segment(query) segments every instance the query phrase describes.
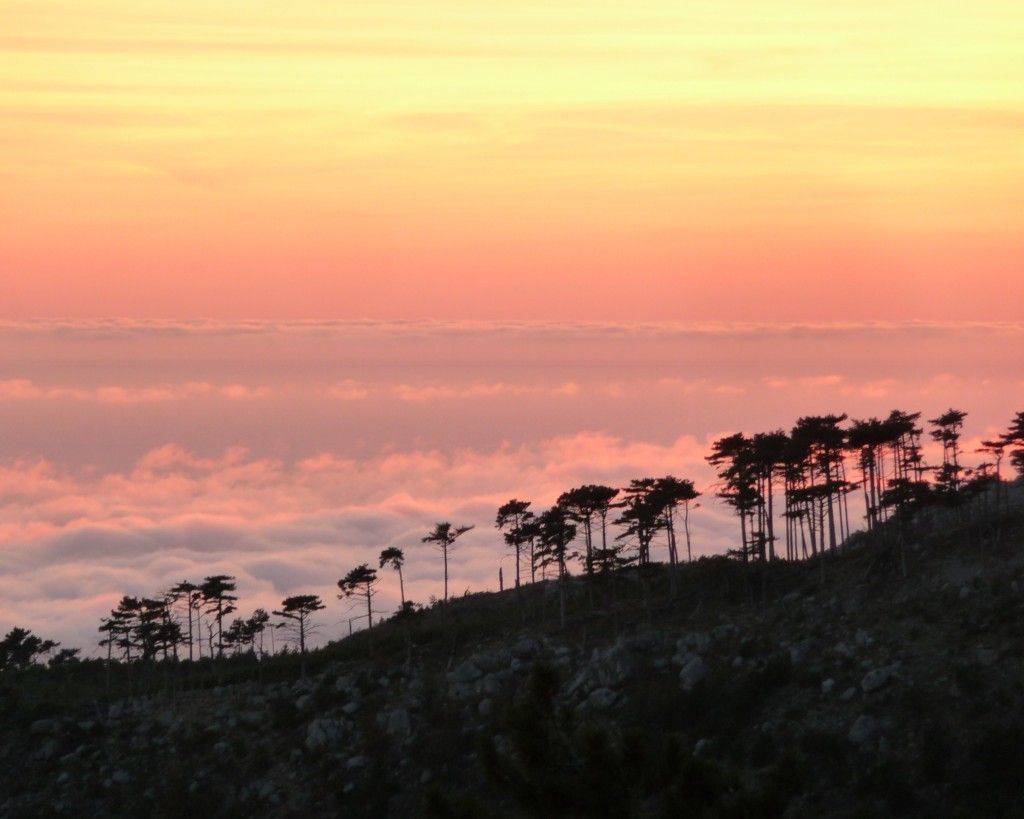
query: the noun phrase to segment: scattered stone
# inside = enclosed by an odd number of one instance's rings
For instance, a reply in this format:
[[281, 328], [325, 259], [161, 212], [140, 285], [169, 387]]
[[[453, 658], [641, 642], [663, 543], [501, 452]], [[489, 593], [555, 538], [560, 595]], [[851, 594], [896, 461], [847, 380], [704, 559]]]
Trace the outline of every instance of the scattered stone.
[[828, 678], [821, 683], [821, 690], [823, 694], [830, 694], [834, 689], [836, 684], [834, 678]]
[[605, 687], [594, 689], [589, 696], [586, 703], [595, 710], [602, 711], [609, 709], [614, 705], [617, 699], [617, 695], [612, 689]]
[[472, 660], [466, 660], [456, 667], [455, 670], [448, 674], [448, 678], [450, 682], [463, 685], [475, 683], [483, 674], [483, 673]]
[[682, 668], [679, 675], [679, 679], [684, 691], [690, 692], [698, 685], [705, 680], [709, 673], [709, 670], [702, 658], [695, 656]]
[[881, 667], [870, 670], [861, 680], [861, 689], [866, 693], [870, 693], [881, 688], [889, 682], [893, 676], [893, 671], [891, 667]]
[[856, 688], [851, 686], [844, 690], [839, 699], [843, 702], [848, 702], [852, 700], [856, 697], [857, 692]]
[[855, 744], [862, 745], [874, 740], [878, 734], [878, 723], [871, 715], [862, 714], [854, 723], [850, 729], [848, 735], [848, 739]]
[[388, 716], [386, 724], [386, 729], [387, 733], [395, 737], [404, 738], [408, 737], [412, 732], [412, 726], [409, 712], [404, 708], [398, 708], [391, 712]]

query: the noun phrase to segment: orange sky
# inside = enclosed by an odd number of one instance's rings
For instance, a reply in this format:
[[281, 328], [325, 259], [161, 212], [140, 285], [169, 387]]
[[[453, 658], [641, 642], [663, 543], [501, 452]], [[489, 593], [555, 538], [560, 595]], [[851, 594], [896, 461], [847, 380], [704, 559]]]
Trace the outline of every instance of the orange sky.
[[526, 318], [660, 320], [1018, 319], [1024, 302], [1024, 10], [1019, 1], [963, 0], [560, 2], [526, 0], [375, 2], [227, 0], [0, 0], [0, 314], [14, 318], [37, 315]]

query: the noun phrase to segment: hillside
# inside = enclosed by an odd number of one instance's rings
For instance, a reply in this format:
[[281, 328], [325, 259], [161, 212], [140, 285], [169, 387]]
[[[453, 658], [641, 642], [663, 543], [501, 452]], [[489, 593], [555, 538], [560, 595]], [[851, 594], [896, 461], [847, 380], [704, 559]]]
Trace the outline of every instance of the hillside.
[[1024, 762], [1024, 529], [1020, 513], [959, 528], [943, 519], [923, 527], [907, 550], [908, 577], [901, 575], [892, 531], [871, 542], [860, 534], [823, 562], [770, 564], [764, 571], [726, 558], [704, 558], [681, 569], [673, 598], [665, 566], [625, 570], [614, 584], [573, 579], [567, 590], [567, 624], [560, 629], [558, 586], [550, 582], [497, 594], [471, 595], [385, 624], [309, 654], [303, 679], [297, 655], [167, 667], [106, 669], [97, 661], [3, 675], [0, 750], [0, 815], [7, 816], [776, 816], [1020, 816], [1018, 776]]

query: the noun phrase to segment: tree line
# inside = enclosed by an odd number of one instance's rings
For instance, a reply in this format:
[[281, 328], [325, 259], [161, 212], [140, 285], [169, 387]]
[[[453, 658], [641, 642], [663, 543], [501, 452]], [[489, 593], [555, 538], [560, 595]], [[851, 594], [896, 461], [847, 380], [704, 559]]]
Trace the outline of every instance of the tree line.
[[[717, 471], [712, 493], [735, 513], [739, 523], [739, 544], [727, 554], [748, 564], [816, 559], [836, 551], [853, 533], [850, 497], [859, 497], [868, 533], [883, 527], [897, 533], [904, 574], [903, 533], [915, 516], [930, 508], [949, 508], [959, 519], [975, 505], [997, 513], [1009, 503], [1002, 471], [1007, 459], [1018, 476], [1024, 476], [1024, 412], [1017, 413], [1004, 433], [984, 441], [977, 452], [986, 458], [973, 467], [965, 467], [962, 434], [966, 411], [951, 409], [928, 421], [927, 435], [942, 448], [938, 463], [925, 463], [921, 414], [894, 410], [885, 418], [851, 419], [846, 415], [801, 416], [791, 429], [725, 436], [713, 442], [707, 460]], [[553, 577], [558, 581], [561, 623], [565, 621], [565, 586], [574, 569], [586, 580], [607, 579], [614, 599], [616, 573], [628, 567], [649, 565], [656, 542], [666, 550], [670, 591], [675, 595], [678, 565], [694, 560], [690, 517], [702, 495], [691, 480], [670, 476], [636, 478], [622, 488], [590, 483], [564, 491], [551, 507], [535, 513], [532, 502], [514, 498], [499, 506], [494, 523], [514, 564], [513, 587]], [[212, 659], [243, 652], [263, 657], [276, 629], [285, 631], [300, 653], [305, 654], [316, 614], [327, 606], [317, 594], [287, 596], [272, 613], [258, 607], [248, 618], [230, 617], [237, 612], [236, 577], [217, 573], [196, 584], [185, 579], [154, 597], [124, 596], [99, 627], [108, 661], [144, 662]], [[418, 606], [405, 598], [403, 549], [393, 546], [383, 549], [375, 562], [356, 565], [337, 581], [339, 599], [353, 599], [365, 605], [367, 629], [374, 628], [373, 599], [385, 568], [396, 575], [401, 596], [397, 616], [409, 616]], [[16, 628], [0, 644], [0, 670], [28, 665], [60, 646]], [[441, 555], [444, 607], [449, 601], [449, 561], [458, 540], [475, 526], [440, 522], [420, 539]], [[77, 649], [62, 649], [53, 660], [73, 661]]]

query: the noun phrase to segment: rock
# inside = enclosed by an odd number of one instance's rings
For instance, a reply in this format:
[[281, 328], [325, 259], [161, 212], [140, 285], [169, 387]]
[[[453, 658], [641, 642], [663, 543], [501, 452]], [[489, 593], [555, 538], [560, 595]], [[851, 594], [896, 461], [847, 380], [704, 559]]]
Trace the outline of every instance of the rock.
[[407, 738], [412, 732], [412, 726], [409, 712], [404, 708], [399, 708], [394, 710], [388, 715], [385, 728], [388, 734], [400, 738]]
[[893, 675], [891, 667], [880, 667], [871, 670], [861, 679], [861, 689], [866, 693], [870, 693], [881, 688], [889, 682]]
[[344, 730], [343, 725], [337, 720], [322, 718], [311, 720], [307, 728], [305, 746], [310, 752], [314, 752], [339, 746], [343, 738]]
[[494, 673], [488, 673], [479, 682], [479, 690], [484, 694], [488, 696], [494, 696], [499, 693], [501, 686], [499, 675]]
[[707, 651], [711, 643], [711, 638], [706, 632], [690, 632], [677, 640], [676, 646], [678, 652], [692, 651], [698, 654], [702, 654]]
[[737, 630], [736, 624], [726, 623], [715, 627], [711, 632], [712, 639], [716, 641], [720, 641], [729, 637], [735, 634]]
[[854, 638], [857, 645], [861, 647], [866, 647], [871, 645], [874, 643], [874, 639], [868, 632], [863, 629], [857, 628]]
[[342, 706], [341, 710], [345, 714], [349, 716], [353, 716], [359, 709], [359, 705], [357, 702], [351, 701]]
[[854, 651], [845, 641], [841, 641], [832, 647], [832, 651], [837, 655], [844, 658], [850, 658], [854, 655]]
[[238, 714], [237, 719], [238, 723], [246, 727], [253, 728], [257, 728], [262, 727], [265, 723], [264, 715], [256, 711], [243, 711]]
[[463, 662], [447, 675], [449, 682], [464, 685], [471, 684], [477, 681], [484, 673], [475, 665], [472, 660], [467, 660]]
[[493, 700], [489, 698], [484, 698], [479, 704], [477, 709], [479, 716], [486, 718], [490, 716], [493, 711]]
[[39, 735], [56, 733], [59, 727], [57, 720], [51, 719], [40, 719], [31, 723], [29, 728], [30, 734], [38, 736]]
[[966, 598], [970, 596], [971, 592], [969, 586], [965, 584], [960, 587], [958, 595], [961, 600]]
[[744, 661], [742, 657], [737, 655], [733, 660], [731, 664], [731, 667], [736, 670], [742, 669], [744, 665]]
[[878, 722], [872, 717], [863, 713], [854, 723], [850, 729], [848, 735], [848, 739], [855, 744], [862, 745], [874, 740], [878, 734]]
[[711, 743], [709, 739], [703, 738], [694, 743], [693, 755], [697, 756], [701, 755], [709, 750]]
[[121, 785], [127, 785], [131, 780], [131, 778], [127, 771], [119, 769], [112, 773], [110, 779], [114, 784]]
[[312, 694], [306, 693], [297, 697], [294, 704], [297, 710], [301, 712], [306, 710], [312, 704]]
[[369, 758], [363, 755], [357, 755], [348, 759], [345, 765], [346, 769], [350, 771], [358, 771], [368, 766], [370, 762]]
[[848, 702], [854, 699], [857, 692], [856, 688], [851, 686], [844, 690], [839, 699], [843, 702]]
[[512, 656], [519, 659], [528, 659], [533, 657], [539, 652], [541, 647], [538, 641], [525, 635], [520, 637], [511, 649]]
[[807, 639], [797, 643], [791, 647], [789, 652], [790, 660], [793, 666], [801, 666], [807, 663], [817, 651], [818, 647], [815, 641], [811, 639]]
[[624, 644], [618, 642], [605, 652], [598, 655], [594, 670], [597, 681], [600, 686], [614, 688], [622, 685], [638, 671], [638, 665], [634, 656]]
[[617, 696], [615, 692], [609, 688], [604, 687], [593, 690], [587, 699], [587, 705], [595, 710], [602, 711], [606, 710], [613, 706], [617, 700]]
[[828, 678], [822, 682], [821, 687], [821, 692], [824, 694], [830, 694], [834, 690], [835, 686], [835, 680], [832, 678]]
[[567, 696], [572, 697], [578, 693], [587, 691], [591, 684], [592, 670], [588, 665], [578, 672], [566, 687], [566, 692]]
[[684, 691], [690, 692], [698, 685], [705, 680], [709, 673], [708, 665], [698, 656], [694, 656], [682, 669], [679, 675], [679, 679]]

